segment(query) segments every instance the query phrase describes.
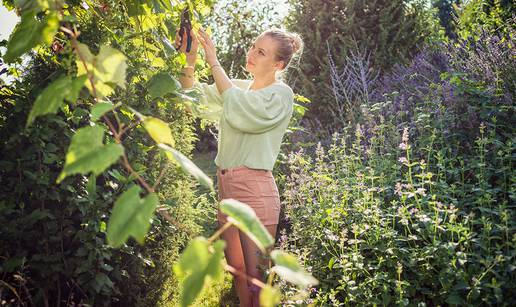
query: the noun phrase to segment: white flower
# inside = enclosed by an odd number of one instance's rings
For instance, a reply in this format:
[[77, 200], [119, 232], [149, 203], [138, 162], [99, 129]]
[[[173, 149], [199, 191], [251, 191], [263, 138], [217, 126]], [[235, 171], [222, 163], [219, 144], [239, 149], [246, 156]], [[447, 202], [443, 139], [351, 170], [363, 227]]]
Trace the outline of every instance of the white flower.
[[406, 126], [403, 131], [402, 140], [402, 142], [407, 143], [408, 143], [409, 139], [408, 140], [409, 135], [408, 133], [408, 129]]
[[426, 195], [426, 189], [424, 188], [418, 188], [415, 193], [417, 194], [424, 195], [422, 196]]

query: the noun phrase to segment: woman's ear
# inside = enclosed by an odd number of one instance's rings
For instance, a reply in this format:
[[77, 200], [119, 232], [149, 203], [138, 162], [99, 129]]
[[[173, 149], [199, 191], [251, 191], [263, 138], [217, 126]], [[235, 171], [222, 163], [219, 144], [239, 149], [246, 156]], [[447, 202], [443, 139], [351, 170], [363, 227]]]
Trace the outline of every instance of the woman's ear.
[[280, 71], [281, 71], [285, 68], [284, 65], [285, 64], [284, 61], [280, 60], [282, 61], [278, 61], [275, 63], [275, 67]]

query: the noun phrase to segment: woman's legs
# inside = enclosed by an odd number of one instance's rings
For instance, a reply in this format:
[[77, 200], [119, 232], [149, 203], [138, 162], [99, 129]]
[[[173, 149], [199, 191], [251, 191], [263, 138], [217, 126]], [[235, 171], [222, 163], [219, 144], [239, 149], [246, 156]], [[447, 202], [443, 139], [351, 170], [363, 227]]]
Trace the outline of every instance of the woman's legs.
[[[243, 250], [240, 240], [239, 233], [239, 229], [234, 226], [229, 226], [221, 235], [222, 239], [226, 242], [226, 247], [224, 251], [227, 263], [234, 268], [239, 271], [246, 273], [246, 266], [245, 266]], [[239, 298], [241, 307], [246, 307], [251, 306], [250, 297], [248, 286], [246, 278], [241, 277], [237, 276], [233, 276], [234, 281], [237, 294]], [[219, 226], [222, 227], [222, 226], [219, 222]]]
[[[240, 241], [242, 246], [245, 263], [246, 270], [248, 275], [260, 280], [265, 281], [263, 276], [264, 272], [269, 266], [269, 259], [263, 256], [261, 252], [257, 246], [248, 236], [241, 232], [240, 233]], [[259, 305], [259, 292], [260, 288], [254, 285], [249, 281], [248, 283], [251, 294], [252, 305], [249, 306], [258, 307]], [[264, 225], [273, 238], [275, 238], [277, 226], [277, 224], [272, 225]]]

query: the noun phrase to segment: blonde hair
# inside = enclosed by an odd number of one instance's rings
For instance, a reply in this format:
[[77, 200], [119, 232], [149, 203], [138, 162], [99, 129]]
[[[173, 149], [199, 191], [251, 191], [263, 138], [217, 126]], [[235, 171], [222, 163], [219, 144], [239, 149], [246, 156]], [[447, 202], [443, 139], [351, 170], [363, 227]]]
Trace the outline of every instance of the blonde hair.
[[304, 45], [303, 41], [300, 35], [296, 33], [286, 31], [281, 29], [275, 28], [263, 31], [261, 35], [265, 35], [269, 36], [274, 39], [279, 43], [275, 56], [278, 61], [283, 61], [284, 65], [283, 70], [287, 69], [294, 55], [299, 52], [301, 53]]

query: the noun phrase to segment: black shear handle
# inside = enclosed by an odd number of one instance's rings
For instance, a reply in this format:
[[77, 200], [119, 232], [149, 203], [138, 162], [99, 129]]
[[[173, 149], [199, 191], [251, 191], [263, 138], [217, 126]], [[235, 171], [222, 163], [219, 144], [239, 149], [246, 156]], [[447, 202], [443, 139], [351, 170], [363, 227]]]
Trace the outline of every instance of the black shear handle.
[[188, 8], [187, 6], [183, 11], [181, 17], [181, 21], [179, 33], [180, 39], [180, 43], [176, 50], [180, 49], [183, 43], [183, 36], [186, 30], [187, 38], [187, 45], [186, 52], [190, 52], [191, 48], [192, 40], [191, 34], [190, 34], [192, 26], [191, 25], [190, 16], [190, 12]]

